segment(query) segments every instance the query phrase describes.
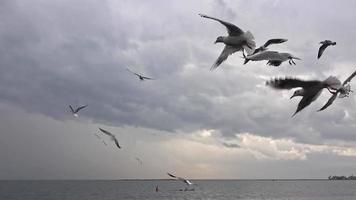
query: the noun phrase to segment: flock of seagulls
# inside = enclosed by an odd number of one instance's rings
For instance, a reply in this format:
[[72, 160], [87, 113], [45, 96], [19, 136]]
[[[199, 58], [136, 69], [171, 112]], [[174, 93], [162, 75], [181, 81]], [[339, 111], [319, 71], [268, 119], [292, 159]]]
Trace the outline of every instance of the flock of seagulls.
[[[242, 51], [244, 61], [244, 65], [251, 61], [267, 61], [266, 65], [279, 66], [286, 61], [291, 65], [296, 65], [295, 60], [302, 60], [290, 53], [274, 51], [270, 51], [267, 47], [273, 44], [278, 44], [286, 42], [288, 39], [279, 38], [271, 39], [257, 49], [252, 33], [248, 31], [244, 32], [240, 28], [233, 24], [219, 19], [202, 14], [199, 14], [201, 17], [214, 20], [219, 22], [227, 28], [228, 36], [219, 36], [214, 43], [224, 43], [225, 46], [222, 52], [210, 69], [213, 70], [223, 63], [228, 57], [230, 55], [238, 51]], [[309, 105], [319, 97], [323, 89], [327, 89], [332, 95], [328, 101], [319, 111], [326, 109], [327, 107], [331, 105], [338, 95], [341, 98], [348, 97], [350, 92], [352, 92], [350, 85], [348, 84], [355, 75], [356, 71], [342, 83], [336, 77], [332, 76], [323, 81], [317, 80], [303, 80], [296, 78], [277, 78], [266, 82], [266, 85], [276, 89], [290, 89], [301, 88], [294, 92], [290, 99], [297, 96], [301, 96], [302, 97], [293, 116]], [[327, 40], [320, 42], [321, 45], [319, 49], [317, 58], [319, 59], [327, 47], [336, 45], [336, 43], [330, 40]]]
[[[226, 27], [228, 35], [217, 37], [215, 43], [223, 43], [225, 46], [223, 50], [211, 67], [210, 70], [214, 70], [220, 66], [228, 57], [236, 52], [241, 51], [244, 59], [243, 65], [246, 65], [250, 61], [267, 61], [266, 65], [278, 67], [287, 60], [290, 65], [296, 65], [295, 60], [302, 60], [290, 53], [284, 52], [272, 51], [268, 49], [271, 45], [284, 43], [288, 41], [287, 39], [279, 38], [270, 39], [257, 49], [253, 34], [249, 31], [244, 31], [232, 23], [224, 21], [214, 17], [208, 16], [204, 14], [198, 14], [203, 18], [214, 20], [220, 23]], [[283, 90], [296, 89], [290, 99], [298, 96], [302, 97], [293, 116], [302, 110], [316, 100], [324, 89], [330, 91], [331, 97], [319, 111], [323, 110], [330, 106], [335, 100], [338, 95], [341, 98], [348, 97], [352, 91], [349, 83], [356, 75], [356, 70], [343, 83], [333, 75], [324, 80], [304, 80], [296, 78], [287, 77], [283, 78], [274, 78], [266, 82], [266, 85], [274, 89]], [[102, 128], [98, 128], [101, 133], [110, 138], [118, 149], [122, 148], [116, 136], [109, 131]], [[336, 45], [336, 42], [326, 40], [321, 42], [317, 57], [319, 59], [327, 47]], [[188, 186], [195, 185], [190, 180], [168, 173], [166, 174], [174, 180], [182, 181]], [[70, 111], [74, 117], [78, 117], [78, 112], [87, 107], [89, 105], [83, 105], [76, 108], [69, 104]], [[138, 77], [139, 81], [152, 80], [156, 80], [150, 77], [145, 76], [135, 72], [128, 68], [126, 68], [127, 71]], [[108, 145], [98, 133], [93, 134], [107, 146]], [[140, 165], [144, 164], [138, 156], [134, 158]]]

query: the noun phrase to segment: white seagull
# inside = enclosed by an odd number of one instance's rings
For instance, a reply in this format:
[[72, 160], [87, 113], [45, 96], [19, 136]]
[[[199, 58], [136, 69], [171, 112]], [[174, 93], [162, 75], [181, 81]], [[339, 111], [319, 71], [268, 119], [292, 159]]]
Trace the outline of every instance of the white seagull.
[[70, 104], [69, 106], [70, 110], [73, 115], [73, 116], [78, 117], [78, 112], [86, 107], [87, 107], [87, 105], [83, 105], [78, 107], [79, 108], [74, 109]]
[[336, 45], [336, 42], [333, 42], [329, 40], [326, 40], [319, 43], [322, 44], [320, 47], [318, 51], [318, 59], [319, 59], [327, 47], [331, 45], [333, 46]]
[[145, 76], [144, 76], [135, 72], [134, 72], [128, 68], [126, 68], [127, 70], [128, 71], [134, 74], [135, 75], [139, 78], [139, 80], [143, 81], [146, 80], [153, 80], [155, 79]]
[[[101, 128], [99, 128], [100, 131], [107, 135], [112, 139], [110, 140], [113, 140], [118, 148], [120, 149], [121, 147], [119, 144], [119, 143], [116, 137], [115, 136], [115, 135], [108, 131]], [[104, 144], [106, 144], [105, 142]]]
[[223, 21], [219, 19], [202, 14], [199, 14], [201, 17], [211, 19], [219, 22], [225, 26], [227, 28], [228, 36], [220, 36], [216, 39], [215, 43], [224, 43], [225, 47], [218, 58], [212, 66], [210, 70], [214, 70], [215, 69], [223, 62], [228, 58], [228, 56], [238, 51], [242, 51], [245, 50], [249, 54], [253, 53], [254, 50], [256, 46], [254, 39], [254, 37], [251, 32], [247, 31], [247, 32], [242, 31], [240, 28], [231, 23]]
[[329, 99], [327, 102], [319, 111], [321, 111], [325, 109], [331, 105], [336, 98], [339, 93], [339, 98], [341, 98], [348, 97], [350, 92], [354, 92], [351, 89], [350, 85], [348, 84], [356, 75], [356, 71], [355, 71], [345, 80], [335, 92], [333, 92], [333, 94]]
[[195, 184], [193, 183], [187, 179], [185, 179], [181, 177], [176, 176], [170, 173], [166, 173], [171, 177], [174, 178], [174, 179], [182, 181], [189, 186]]
[[300, 111], [309, 105], [318, 98], [324, 88], [328, 89], [331, 93], [338, 89], [339, 88], [341, 83], [336, 77], [332, 76], [331, 76], [326, 79], [327, 80], [322, 81], [316, 80], [306, 81], [294, 78], [287, 78], [273, 79], [271, 80], [266, 82], [266, 85], [276, 89], [283, 89], [302, 88], [295, 91], [294, 94], [289, 98], [291, 99], [296, 96], [302, 96], [302, 98], [298, 105], [297, 109], [293, 115], [294, 116], [295, 115]]
[[248, 55], [246, 56], [243, 52], [243, 55], [245, 59], [244, 64], [251, 60], [252, 61], [257, 61], [268, 60], [267, 65], [277, 66], [281, 65], [281, 63], [288, 60], [290, 65], [294, 64], [295, 65], [296, 64], [293, 59], [300, 60], [302, 60], [300, 58], [296, 57], [289, 53], [281, 53], [276, 51], [272, 51], [264, 50], [266, 51], [261, 51], [254, 54]]

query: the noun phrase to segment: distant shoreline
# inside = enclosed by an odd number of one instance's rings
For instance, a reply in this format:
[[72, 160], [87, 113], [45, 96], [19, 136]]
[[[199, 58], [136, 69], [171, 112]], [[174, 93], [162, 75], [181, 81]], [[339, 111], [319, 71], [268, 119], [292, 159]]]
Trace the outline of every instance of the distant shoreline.
[[[170, 181], [173, 179], [2, 179], [4, 180], [0, 180], [1, 181]], [[189, 180], [200, 181], [330, 181], [330, 179], [325, 178], [323, 179], [191, 179]]]

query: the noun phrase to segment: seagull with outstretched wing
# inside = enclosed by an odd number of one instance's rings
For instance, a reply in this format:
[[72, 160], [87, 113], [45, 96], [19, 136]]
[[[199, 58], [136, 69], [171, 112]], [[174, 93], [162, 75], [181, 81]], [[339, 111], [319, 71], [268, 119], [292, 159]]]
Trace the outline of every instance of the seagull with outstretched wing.
[[174, 175], [170, 173], [166, 173], [171, 177], [174, 178], [174, 179], [182, 181], [189, 186], [195, 184], [193, 183], [187, 179], [180, 177]]
[[314, 80], [307, 81], [295, 78], [285, 78], [273, 79], [269, 81], [266, 82], [266, 85], [276, 89], [285, 89], [302, 88], [297, 90], [296, 90], [292, 96], [289, 98], [291, 99], [296, 96], [302, 96], [302, 98], [298, 105], [297, 109], [293, 115], [294, 116], [295, 115], [300, 111], [309, 105], [318, 98], [324, 88], [328, 89], [330, 93], [332, 93], [339, 88], [340, 88], [341, 82], [335, 77], [331, 76], [324, 81]]
[[110, 140], [113, 140], [118, 148], [120, 149], [121, 147], [119, 144], [119, 143], [115, 135], [108, 131], [104, 129], [100, 128], [98, 129], [103, 133], [107, 135], [112, 139]]
[[319, 49], [318, 52], [318, 59], [320, 58], [327, 47], [331, 45], [333, 46], [336, 45], [336, 42], [333, 42], [329, 40], [326, 40], [319, 43], [322, 44]]
[[70, 110], [73, 115], [73, 116], [78, 117], [78, 112], [86, 107], [87, 107], [87, 105], [83, 105], [78, 107], [78, 108], [75, 109], [71, 106], [73, 105], [69, 105]]
[[144, 76], [135, 72], [134, 72], [128, 68], [126, 68], [126, 70], [137, 76], [139, 79], [140, 80], [142, 81], [147, 80], [154, 80], [154, 79], [150, 77]]
[[215, 43], [224, 43], [225, 45], [224, 49], [223, 50], [218, 58], [212, 66], [210, 70], [214, 70], [228, 58], [228, 56], [238, 51], [242, 51], [245, 50], [249, 54], [253, 53], [254, 50], [256, 45], [255, 44], [254, 37], [251, 32], [247, 31], [247, 32], [242, 31], [240, 28], [233, 24], [219, 19], [202, 14], [199, 14], [201, 17], [214, 20], [219, 22], [226, 27], [228, 34], [228, 36], [220, 36], [216, 39]]
[[356, 71], [355, 71], [342, 83], [341, 87], [334, 92], [327, 102], [319, 111], [321, 111], [325, 109], [331, 105], [333, 103], [339, 93], [339, 98], [341, 98], [348, 97], [350, 92], [354, 92], [351, 89], [350, 85], [346, 85], [356, 76]]

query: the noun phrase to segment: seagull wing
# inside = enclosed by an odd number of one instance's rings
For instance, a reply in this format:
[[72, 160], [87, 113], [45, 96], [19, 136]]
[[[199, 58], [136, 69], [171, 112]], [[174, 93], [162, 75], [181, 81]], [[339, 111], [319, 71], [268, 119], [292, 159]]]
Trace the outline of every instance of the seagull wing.
[[293, 115], [293, 116], [297, 114], [300, 111], [312, 103], [320, 94], [322, 90], [322, 88], [318, 88], [316, 89], [315, 89], [307, 95], [303, 96], [303, 98], [301, 100], [298, 104], [298, 106], [296, 111]]
[[276, 44], [283, 43], [287, 41], [287, 39], [283, 39], [279, 38], [277, 39], [271, 39], [266, 42], [266, 43], [262, 46], [266, 48], [267, 47], [272, 44]]
[[140, 77], [141, 75], [135, 72], [134, 72], [128, 68], [126, 68], [126, 70], [135, 75]]
[[328, 46], [328, 44], [322, 44], [319, 49], [318, 54], [318, 59], [319, 59], [325, 50]]
[[223, 62], [228, 58], [228, 56], [236, 52], [237, 50], [238, 52], [238, 49], [234, 47], [227, 45], [225, 47], [218, 58], [212, 66], [210, 70], [214, 70], [215, 69]]
[[263, 51], [252, 55], [251, 58], [251, 60], [259, 61], [260, 60], [271, 60], [275, 61], [276, 59], [276, 61], [281, 60], [280, 57], [279, 53], [276, 51]]
[[294, 78], [283, 78], [279, 79], [274, 79], [266, 82], [266, 86], [267, 85], [276, 89], [290, 89], [300, 87], [304, 88], [308, 88], [321, 83], [321, 81], [314, 80], [312, 81], [306, 81]]
[[212, 17], [202, 14], [199, 14], [201, 17], [210, 19], [215, 20], [219, 22], [224, 25], [227, 29], [229, 35], [232, 36], [238, 36], [244, 33], [240, 28], [233, 24], [228, 22], [226, 22], [222, 20]]
[[112, 136], [112, 138], [114, 141], [116, 145], [120, 150], [121, 148], [121, 146], [120, 146], [118, 141], [116, 137], [114, 136]]
[[317, 111], [321, 111], [325, 109], [331, 105], [336, 98], [337, 97], [337, 93], [336, 93], [332, 95], [324, 106], [320, 109]]
[[352, 77], [353, 79], [356, 75], [356, 71], [348, 77], [343, 83], [343, 85], [345, 85], [352, 80]]
[[78, 107], [75, 111], [75, 113], [79, 112], [80, 110], [88, 106], [86, 105], [85, 105]]
[[69, 107], [72, 113], [75, 113], [75, 111], [71, 105], [69, 105]]
[[114, 135], [108, 131], [101, 128], [99, 128], [100, 131], [109, 136], [114, 137]]
[[194, 184], [190, 181], [186, 179], [184, 179], [184, 181], [187, 185], [191, 185]]
[[168, 173], [166, 174], [173, 178], [177, 179], [178, 178], [174, 175], [170, 173]]
[[144, 76], [140, 76], [144, 79], [150, 80], [154, 80], [155, 79], [148, 77]]

